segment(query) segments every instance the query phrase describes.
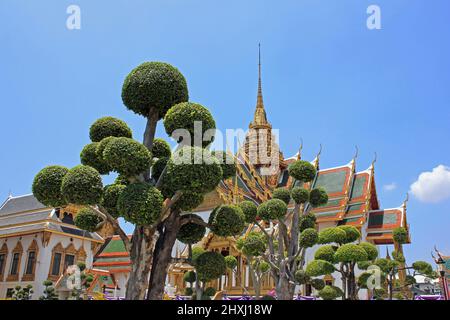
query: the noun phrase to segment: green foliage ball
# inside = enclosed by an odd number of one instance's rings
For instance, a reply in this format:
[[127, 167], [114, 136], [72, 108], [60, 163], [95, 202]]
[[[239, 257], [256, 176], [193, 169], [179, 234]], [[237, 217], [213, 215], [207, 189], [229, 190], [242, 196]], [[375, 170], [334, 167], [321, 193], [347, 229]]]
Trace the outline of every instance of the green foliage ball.
[[276, 188], [275, 190], [274, 188], [272, 195], [272, 199], [277, 199], [281, 200], [288, 205], [291, 199], [291, 196], [290, 191], [284, 188]]
[[361, 247], [366, 251], [368, 258], [369, 261], [374, 260], [378, 257], [378, 250], [376, 246], [370, 243], [366, 242], [362, 242], [358, 245]]
[[338, 298], [343, 296], [343, 293], [341, 289], [335, 286], [330, 286], [328, 285], [323, 288], [323, 289], [319, 291], [318, 295], [324, 300], [334, 300]]
[[229, 153], [224, 151], [212, 151], [212, 155], [218, 159], [222, 169], [223, 175], [222, 179], [227, 179], [236, 175], [236, 165], [235, 160], [232, 154]]
[[393, 235], [394, 241], [395, 241], [400, 244], [402, 244], [407, 243], [408, 239], [408, 233], [406, 229], [402, 227], [398, 227], [400, 228], [395, 228], [393, 231]]
[[308, 182], [312, 181], [315, 177], [316, 173], [316, 169], [313, 164], [309, 163], [311, 162], [301, 160], [297, 160], [289, 165], [288, 170], [290, 176], [297, 180], [304, 182]]
[[404, 263], [406, 260], [404, 256], [401, 252], [395, 251], [392, 252], [392, 257], [397, 261], [401, 263]]
[[245, 226], [244, 215], [242, 211], [238, 206], [232, 205], [221, 205], [215, 212], [215, 214], [211, 224], [211, 231], [216, 235], [225, 237], [239, 235], [244, 230]]
[[208, 296], [214, 296], [216, 293], [216, 289], [215, 289], [212, 287], [208, 287], [207, 289], [206, 287], [204, 294]]
[[314, 259], [318, 260], [322, 260], [327, 261], [333, 263], [335, 263], [335, 258], [334, 258], [336, 250], [334, 246], [330, 245], [325, 245], [320, 247], [316, 250], [316, 251], [314, 255]]
[[79, 228], [90, 232], [95, 232], [97, 228], [95, 227], [103, 220], [90, 208], [86, 207], [81, 209], [80, 209], [74, 220], [75, 225]]
[[116, 138], [107, 144], [103, 154], [104, 159], [111, 168], [118, 173], [127, 177], [138, 175], [151, 167], [152, 156], [149, 150], [142, 144], [130, 138]]
[[294, 277], [297, 284], [301, 285], [306, 284], [310, 281], [310, 277], [308, 276], [304, 270], [299, 269], [299, 270], [296, 271]]
[[218, 161], [208, 150], [197, 147], [191, 147], [185, 146], [173, 154], [171, 159], [167, 162], [167, 168], [165, 176], [163, 177], [165, 186], [170, 192], [174, 193], [178, 190], [188, 190], [194, 192], [205, 193], [213, 190], [218, 185], [222, 178], [222, 170]]
[[125, 185], [117, 184], [113, 184], [105, 186], [102, 199], [101, 204], [108, 212], [110, 214], [115, 218], [118, 218], [120, 215], [118, 210], [117, 209], [117, 205], [118, 199], [123, 191], [124, 191], [126, 187]]
[[[184, 102], [173, 106], [167, 113], [164, 118], [164, 126], [167, 134], [176, 139], [178, 143], [183, 142], [184, 145], [196, 146], [198, 147], [202, 146], [205, 147], [213, 143], [216, 124], [209, 110], [200, 104], [188, 102]], [[201, 139], [206, 138], [210, 138], [205, 141], [194, 141], [194, 127], [196, 122], [201, 123], [201, 132], [196, 134], [202, 134]], [[183, 136], [177, 136], [175, 131], [180, 129], [186, 130], [190, 134], [189, 141], [183, 141]], [[206, 131], [213, 134], [209, 135], [205, 135]]]
[[187, 191], [183, 191], [182, 195], [180, 197], [177, 202], [173, 205], [173, 209], [179, 209], [183, 211], [188, 211], [192, 210], [196, 208], [203, 202], [204, 198], [204, 194], [196, 192]]
[[416, 271], [422, 274], [427, 275], [431, 274], [433, 273], [433, 269], [431, 265], [428, 263], [424, 261], [417, 261], [412, 264], [412, 268]]
[[195, 272], [191, 270], [192, 271], [187, 271], [183, 276], [183, 280], [188, 283], [192, 283], [196, 281], [196, 274]]
[[159, 190], [147, 183], [134, 183], [127, 186], [121, 193], [117, 202], [117, 211], [128, 221], [140, 226], [150, 225], [156, 221], [160, 216], [163, 204], [163, 198]]
[[249, 223], [253, 223], [256, 219], [257, 215], [257, 207], [255, 203], [251, 201], [243, 201], [238, 204], [238, 205], [241, 209], [243, 213], [245, 218], [245, 222]]
[[101, 158], [97, 152], [97, 150], [99, 142], [94, 142], [85, 146], [82, 150], [80, 154], [80, 158], [81, 164], [93, 167], [94, 168], [101, 174], [107, 174], [112, 170], [104, 160], [102, 156]]
[[161, 62], [145, 62], [140, 65], [131, 71], [126, 78], [123, 84], [122, 91], [122, 99], [125, 106], [132, 111], [145, 117], [148, 117], [151, 111], [158, 112], [159, 118], [163, 118], [171, 107], [181, 102], [188, 101], [189, 98], [186, 80], [179, 70], [169, 64]]
[[240, 238], [240, 244], [238, 247], [239, 251], [240, 249], [244, 255], [253, 257], [262, 255], [265, 252], [266, 248], [266, 244], [264, 240], [264, 235], [263, 235], [259, 232], [250, 232], [246, 237]]
[[285, 215], [287, 211], [287, 207], [286, 203], [279, 199], [271, 199], [267, 201], [260, 204], [257, 210], [257, 213], [260, 218], [266, 221], [275, 220], [281, 218]]
[[368, 260], [368, 255], [364, 249], [364, 248], [356, 244], [349, 243], [341, 246], [336, 250], [335, 259], [336, 257], [337, 261], [347, 263], [351, 262], [366, 261]]
[[155, 138], [153, 141], [153, 145], [151, 151], [153, 157], [160, 158], [169, 158], [171, 155], [171, 148], [168, 142], [167, 142], [163, 139], [159, 138]]
[[315, 278], [317, 279], [312, 279], [310, 282], [313, 288], [317, 290], [321, 290], [324, 289], [325, 285], [325, 283], [323, 279], [321, 279]]
[[[205, 234], [206, 230], [205, 226], [199, 224], [193, 221], [182, 225], [177, 235], [177, 239], [181, 242], [187, 244], [193, 244], [198, 242], [202, 239]], [[202, 220], [200, 216], [193, 214], [182, 215], [183, 219], [193, 217], [191, 218], [196, 218]]]
[[258, 268], [260, 272], [264, 273], [268, 271], [269, 271], [270, 267], [269, 263], [268, 263], [265, 261], [260, 261], [258, 265]]
[[360, 231], [355, 227], [353, 226], [342, 225], [337, 227], [341, 229], [346, 233], [346, 236], [345, 243], [348, 243], [353, 242], [359, 239], [360, 239], [361, 235]]
[[64, 177], [62, 181], [61, 190], [62, 194], [68, 203], [84, 205], [91, 205], [98, 204], [102, 198], [103, 188], [102, 180], [99, 172], [90, 166], [78, 165], [68, 171], [68, 172]]
[[328, 227], [330, 228], [326, 228], [319, 232], [319, 243], [322, 244], [332, 243], [336, 243], [340, 244], [345, 243], [346, 239], [347, 236], [345, 231], [340, 228], [334, 227]]
[[230, 255], [225, 257], [225, 262], [228, 269], [234, 270], [237, 266], [237, 262], [238, 264], [236, 257]]
[[95, 142], [99, 142], [105, 138], [110, 136], [115, 137], [123, 137], [132, 138], [132, 131], [125, 122], [119, 119], [112, 117], [104, 117], [97, 120], [91, 125], [90, 129], [90, 133], [89, 133], [91, 141]]
[[[96, 151], [98, 158], [103, 160], [104, 162], [104, 151], [110, 142], [111, 142], [117, 139], [117, 137], [113, 137], [111, 136], [103, 139], [99, 142], [98, 142], [97, 146]], [[110, 167], [109, 169], [111, 169]]]
[[311, 277], [315, 277], [330, 274], [334, 272], [335, 268], [332, 263], [329, 262], [324, 260], [314, 260], [309, 263], [308, 264], [305, 270], [306, 274]]
[[315, 228], [316, 222], [316, 218], [314, 214], [310, 213], [307, 214], [299, 216], [299, 231], [301, 232], [309, 228]]
[[301, 233], [299, 237], [299, 243], [300, 247], [307, 248], [314, 246], [318, 241], [318, 233], [315, 229], [311, 228], [307, 228], [309, 229], [306, 229], [302, 232]]
[[205, 250], [201, 247], [193, 247], [192, 250], [192, 258], [191, 256], [192, 261], [192, 265], [195, 266], [196, 264], [197, 259], [201, 254], [205, 252]]
[[45, 168], [38, 172], [33, 181], [32, 187], [32, 191], [37, 200], [43, 204], [50, 207], [58, 207], [63, 206], [67, 204], [61, 192], [61, 187], [64, 176], [68, 173], [69, 169], [65, 168], [65, 167], [53, 165]]
[[291, 191], [291, 196], [294, 201], [298, 204], [302, 204], [306, 203], [309, 199], [309, 191], [303, 188], [299, 187], [294, 187]]
[[226, 266], [224, 257], [220, 254], [216, 252], [211, 252], [207, 251], [207, 252], [202, 253], [197, 257], [195, 266], [197, 271], [198, 279], [202, 281], [209, 281], [217, 278], [224, 274], [226, 270]]
[[187, 296], [191, 296], [193, 293], [193, 289], [190, 287], [186, 287], [185, 290], [184, 294]]
[[309, 196], [309, 203], [314, 207], [318, 207], [327, 203], [328, 201], [328, 195], [325, 190], [326, 189], [320, 188], [316, 188], [312, 190], [311, 189]]

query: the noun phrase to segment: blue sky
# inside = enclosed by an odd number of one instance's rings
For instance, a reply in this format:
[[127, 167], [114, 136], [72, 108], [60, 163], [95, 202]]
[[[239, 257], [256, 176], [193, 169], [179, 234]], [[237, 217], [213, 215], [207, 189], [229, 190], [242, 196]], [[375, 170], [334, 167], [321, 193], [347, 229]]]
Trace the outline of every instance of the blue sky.
[[[6, 198], [10, 190], [15, 195], [29, 193], [34, 174], [47, 164], [60, 164], [70, 167], [79, 163], [79, 151], [89, 142], [88, 128], [95, 119], [109, 114], [129, 122], [137, 138], [142, 136], [145, 120], [124, 108], [120, 96], [123, 79], [132, 68], [144, 61], [166, 61], [178, 67], [187, 78], [191, 99], [210, 108], [220, 129], [246, 128], [253, 115], [256, 97], [257, 63], [257, 43], [262, 42], [263, 84], [264, 99], [269, 120], [280, 132], [280, 144], [285, 156], [294, 155], [303, 137], [305, 159], [312, 159], [323, 143], [321, 167], [342, 165], [351, 160], [356, 144], [359, 148], [358, 169], [366, 169], [377, 151], [376, 180], [381, 205], [386, 208], [399, 206], [420, 174], [442, 165], [434, 174], [425, 175], [419, 182], [417, 196], [412, 195], [408, 204], [408, 215], [413, 243], [405, 247], [408, 260], [427, 259], [434, 244], [450, 255], [448, 236], [450, 225], [449, 175], [450, 101], [450, 32], [449, 23], [450, 3], [445, 0], [435, 0], [432, 5], [426, 0], [361, 0], [209, 1], [205, 0], [117, 1], [38, 1], [4, 0], [0, 2], [0, 71], [1, 117], [0, 198]], [[382, 30], [370, 30], [366, 27], [367, 7], [371, 4], [380, 5]], [[66, 9], [71, 3], [81, 7], [81, 30], [68, 30]], [[426, 202], [431, 193], [434, 203]], [[157, 135], [165, 137], [160, 127]]]

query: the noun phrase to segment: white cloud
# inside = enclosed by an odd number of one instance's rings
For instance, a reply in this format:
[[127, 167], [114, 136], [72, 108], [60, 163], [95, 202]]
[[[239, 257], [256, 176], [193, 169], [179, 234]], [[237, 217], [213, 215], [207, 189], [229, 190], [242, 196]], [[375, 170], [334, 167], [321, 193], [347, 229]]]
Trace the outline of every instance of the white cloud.
[[396, 189], [397, 188], [397, 184], [394, 182], [392, 182], [392, 183], [384, 185], [383, 188], [386, 191], [392, 191]]
[[429, 171], [421, 173], [418, 178], [410, 187], [410, 192], [418, 199], [423, 202], [436, 203], [444, 200], [450, 197], [450, 167], [439, 165], [430, 172]]

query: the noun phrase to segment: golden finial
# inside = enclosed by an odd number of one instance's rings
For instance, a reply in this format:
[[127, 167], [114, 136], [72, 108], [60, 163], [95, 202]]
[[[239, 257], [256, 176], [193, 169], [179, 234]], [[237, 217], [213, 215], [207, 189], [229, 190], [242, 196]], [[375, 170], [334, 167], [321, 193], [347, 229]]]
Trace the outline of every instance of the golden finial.
[[301, 155], [303, 147], [303, 140], [304, 139], [300, 138], [301, 142], [298, 153], [297, 160], [300, 160], [301, 159]]
[[261, 60], [261, 46], [259, 42], [258, 47], [258, 82], [257, 101], [256, 108], [254, 116], [254, 119], [250, 126], [251, 127], [258, 125], [268, 126], [269, 125], [267, 121], [266, 113], [265, 113], [262, 93]]

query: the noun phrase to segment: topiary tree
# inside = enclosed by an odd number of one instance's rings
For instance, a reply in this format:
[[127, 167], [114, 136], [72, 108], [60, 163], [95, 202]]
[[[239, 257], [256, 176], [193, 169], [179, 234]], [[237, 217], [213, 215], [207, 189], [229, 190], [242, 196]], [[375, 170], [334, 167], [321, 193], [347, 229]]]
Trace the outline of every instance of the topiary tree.
[[[188, 90], [185, 78], [178, 69], [166, 63], [158, 62], [146, 62], [133, 69], [124, 81], [122, 89], [122, 101], [128, 109], [146, 118], [147, 122], [142, 143], [135, 140], [129, 127], [121, 120], [110, 117], [101, 118], [94, 122], [89, 131], [91, 142], [84, 147], [80, 155], [81, 164], [69, 170], [60, 166], [46, 167], [37, 174], [33, 182], [33, 193], [39, 201], [48, 206], [61, 207], [70, 204], [83, 206], [74, 222], [81, 229], [95, 231], [107, 222], [121, 238], [130, 254], [131, 270], [126, 292], [126, 299], [162, 299], [168, 266], [172, 260], [171, 253], [177, 237], [189, 245], [199, 239], [206, 227], [212, 227], [198, 216], [190, 215], [188, 211], [198, 206], [203, 200], [203, 195], [214, 189], [222, 179], [232, 176], [235, 172], [233, 158], [219, 152], [212, 153], [204, 147], [214, 140], [215, 121], [208, 109], [196, 103], [188, 103]], [[168, 134], [175, 137], [179, 128], [191, 134], [196, 132], [195, 128], [199, 123], [206, 138], [197, 143], [186, 144], [185, 138], [172, 154], [169, 144], [162, 139], [155, 138], [157, 124], [162, 118]], [[234, 207], [220, 209], [214, 227], [220, 233], [233, 235], [243, 228], [244, 215], [241, 209]], [[136, 225], [131, 240], [120, 227], [116, 218], [122, 218]], [[117, 173], [118, 177], [113, 184], [103, 187], [102, 175]], [[221, 211], [229, 213], [237, 220], [230, 221]], [[220, 158], [228, 158], [227, 163], [220, 163]]]
[[225, 273], [226, 269], [226, 265], [225, 258], [219, 253], [206, 251], [199, 254], [195, 261], [195, 265], [197, 277], [196, 286], [196, 300], [202, 300], [206, 296], [211, 296], [206, 293], [206, 283], [210, 281], [220, 277]]
[[17, 285], [14, 289], [12, 295], [12, 300], [31, 300], [32, 296], [33, 292], [34, 293], [32, 285], [28, 285], [24, 287], [22, 287], [19, 285]]
[[[271, 274], [274, 280], [277, 298], [281, 300], [289, 300], [293, 298], [296, 281], [295, 275], [297, 271], [303, 269], [304, 265], [306, 250], [316, 244], [319, 239], [315, 226], [315, 216], [309, 213], [312, 208], [325, 204], [328, 200], [327, 193], [322, 188], [308, 189], [301, 187], [295, 187], [290, 190], [284, 189], [274, 189], [271, 199], [260, 204], [255, 211], [251, 203], [247, 202], [241, 203], [247, 222], [254, 223], [258, 226], [263, 236], [266, 247], [260, 256], [270, 267]], [[297, 160], [289, 165], [288, 170], [290, 176], [296, 181], [295, 185], [304, 186], [313, 181], [316, 175], [316, 167], [307, 161]], [[276, 225], [277, 231], [269, 233], [257, 218]], [[293, 207], [292, 212], [288, 215], [288, 207], [291, 203]]]
[[55, 291], [55, 289], [53, 286], [53, 282], [49, 280], [47, 280], [43, 282], [43, 284], [45, 287], [43, 293], [43, 295], [39, 297], [39, 300], [58, 300], [58, 296]]

